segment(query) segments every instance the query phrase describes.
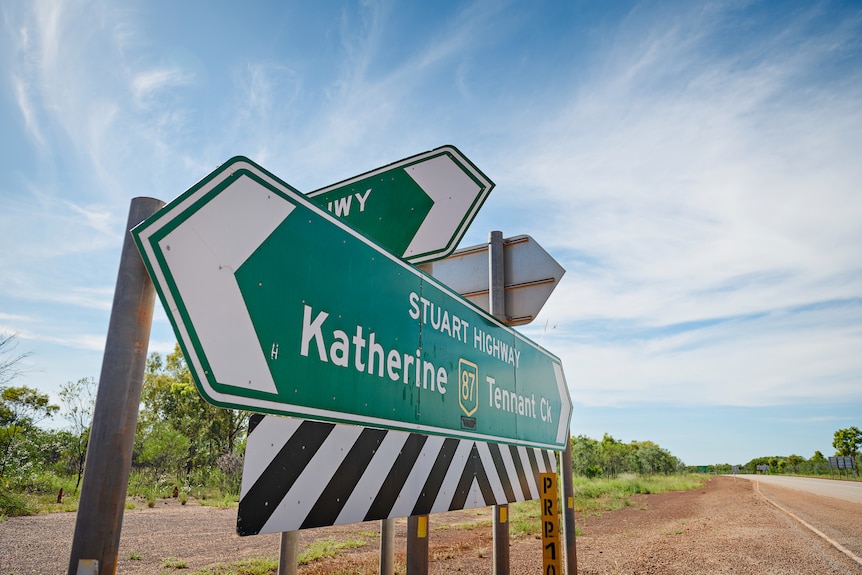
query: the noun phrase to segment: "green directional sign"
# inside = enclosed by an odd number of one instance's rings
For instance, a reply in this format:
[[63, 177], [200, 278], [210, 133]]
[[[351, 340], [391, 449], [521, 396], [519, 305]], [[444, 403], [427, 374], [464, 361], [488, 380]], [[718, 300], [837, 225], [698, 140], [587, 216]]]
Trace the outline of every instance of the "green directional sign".
[[313, 201], [367, 236], [377, 244], [413, 263], [429, 262], [446, 257], [455, 249], [494, 185], [491, 181], [454, 146], [445, 146], [400, 161], [350, 179], [307, 194]]
[[571, 404], [560, 359], [499, 322], [418, 269], [402, 261], [249, 160], [236, 157], [132, 231], [203, 396], [215, 405], [324, 420], [561, 450], [566, 444]]

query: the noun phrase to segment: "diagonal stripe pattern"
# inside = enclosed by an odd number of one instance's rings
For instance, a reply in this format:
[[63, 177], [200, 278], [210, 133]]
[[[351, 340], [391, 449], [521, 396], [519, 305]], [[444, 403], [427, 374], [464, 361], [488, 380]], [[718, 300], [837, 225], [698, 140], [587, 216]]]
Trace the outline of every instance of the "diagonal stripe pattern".
[[253, 415], [248, 437], [237, 522], [238, 535], [252, 535], [489, 506], [539, 498], [538, 474], [556, 471], [556, 458], [552, 451], [403, 432], [269, 416]]

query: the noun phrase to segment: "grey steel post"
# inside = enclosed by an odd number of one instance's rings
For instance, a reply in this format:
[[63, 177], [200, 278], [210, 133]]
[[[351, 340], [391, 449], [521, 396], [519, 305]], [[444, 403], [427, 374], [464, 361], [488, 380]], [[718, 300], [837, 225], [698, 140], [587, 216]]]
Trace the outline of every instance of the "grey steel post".
[[[504, 258], [503, 235], [501, 231], [491, 231], [489, 237], [489, 313], [505, 324], [507, 320], [505, 305], [504, 276]], [[510, 560], [509, 545], [510, 541], [509, 518], [509, 504], [494, 505], [493, 542], [494, 575], [508, 575], [510, 567]]]
[[577, 575], [576, 534], [572, 469], [571, 436], [570, 432], [569, 432], [566, 450], [563, 451], [560, 463], [560, 469], [563, 479], [563, 493], [564, 515], [566, 571], [567, 575]]
[[[80, 560], [98, 561], [99, 575], [112, 575], [116, 572], [119, 544], [138, 413], [155, 300], [155, 290], [130, 233], [125, 233], [96, 399], [68, 569], [69, 575], [77, 574]], [[125, 230], [129, 230], [161, 208], [165, 203], [155, 198], [138, 198], [132, 199]]]
[[489, 313], [502, 322], [506, 323], [505, 295], [504, 290], [504, 259], [503, 236], [502, 231], [492, 231], [489, 235]]
[[395, 571], [394, 553], [396, 520], [392, 518], [381, 520], [381, 528], [380, 567], [380, 575], [394, 575]]
[[428, 539], [429, 523], [429, 515], [420, 515], [418, 516], [408, 516], [408, 523], [406, 551], [407, 556], [406, 575], [428, 575], [429, 569], [429, 543]]
[[296, 575], [298, 567], [298, 541], [299, 531], [288, 531], [281, 533], [279, 558], [277, 575]]

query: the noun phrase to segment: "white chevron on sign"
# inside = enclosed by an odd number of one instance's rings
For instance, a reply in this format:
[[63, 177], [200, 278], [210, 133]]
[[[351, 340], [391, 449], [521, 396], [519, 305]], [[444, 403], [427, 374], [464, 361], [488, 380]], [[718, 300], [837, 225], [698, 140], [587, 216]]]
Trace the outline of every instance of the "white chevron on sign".
[[555, 455], [552, 451], [467, 440], [271, 416], [253, 415], [248, 437], [237, 522], [238, 535], [252, 535], [489, 506], [539, 498], [538, 474], [544, 472], [556, 472]]

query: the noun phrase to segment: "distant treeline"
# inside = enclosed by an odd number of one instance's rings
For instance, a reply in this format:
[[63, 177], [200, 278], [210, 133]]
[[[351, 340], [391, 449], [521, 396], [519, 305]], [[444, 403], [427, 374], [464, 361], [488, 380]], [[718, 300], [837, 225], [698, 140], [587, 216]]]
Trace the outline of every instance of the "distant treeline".
[[[693, 472], [719, 474], [729, 474], [735, 472], [753, 474], [764, 470], [758, 470], [758, 466], [767, 466], [769, 474], [789, 474], [819, 476], [845, 475], [854, 476], [852, 471], [830, 469], [829, 457], [817, 450], [810, 459], [794, 454], [786, 456], [767, 456], [755, 458], [744, 464], [733, 464], [727, 463], [705, 466], [687, 466], [667, 450], [650, 441], [624, 443], [606, 433], [600, 441], [583, 435], [571, 437], [573, 474], [590, 478], [600, 477], [613, 478], [620, 474], [627, 473], [645, 475]], [[848, 456], [854, 458], [857, 473], [862, 460], [859, 451], [862, 446], [862, 431], [856, 426], [835, 431], [832, 444], [837, 456]]]
[[[768, 474], [787, 474], [813, 476], [826, 476], [835, 475], [839, 473], [843, 474], [844, 470], [831, 470], [828, 458], [819, 451], [815, 451], [814, 455], [809, 460], [799, 455], [758, 457], [744, 464], [719, 464], [695, 468], [691, 470], [703, 471], [711, 473], [728, 474], [733, 472], [733, 468], [737, 466], [737, 472], [750, 474], [759, 473], [758, 466], [768, 466]], [[857, 473], [861, 457], [855, 456]]]
[[[828, 457], [818, 450], [813, 455], [810, 459], [794, 454], [786, 456], [767, 456], [755, 458], [744, 464], [731, 464], [727, 463], [700, 467], [690, 469], [698, 471], [713, 473], [733, 473], [736, 466], [738, 473], [749, 473], [766, 472], [772, 474], [791, 474], [815, 476], [844, 474], [853, 475], [852, 471], [831, 469]], [[834, 431], [832, 445], [835, 449], [835, 456], [851, 457], [855, 463], [854, 466], [858, 473], [859, 466], [862, 461], [859, 451], [862, 446], [862, 430], [855, 426]], [[761, 466], [768, 466], [765, 471]]]
[[590, 478], [599, 477], [613, 478], [619, 474], [630, 473], [646, 475], [657, 474], [667, 475], [687, 471], [682, 461], [673, 455], [669, 451], [650, 441], [624, 443], [605, 433], [601, 441], [582, 435], [572, 437], [572, 467], [575, 474]]

